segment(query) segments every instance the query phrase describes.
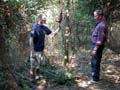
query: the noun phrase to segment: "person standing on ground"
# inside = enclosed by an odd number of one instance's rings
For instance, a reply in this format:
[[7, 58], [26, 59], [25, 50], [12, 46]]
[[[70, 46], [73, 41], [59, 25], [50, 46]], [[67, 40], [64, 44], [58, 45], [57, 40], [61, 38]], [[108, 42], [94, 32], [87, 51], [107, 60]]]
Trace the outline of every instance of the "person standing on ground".
[[106, 22], [104, 18], [103, 11], [101, 10], [97, 10], [95, 11], [94, 12], [94, 18], [97, 22], [96, 23], [95, 29], [93, 31], [91, 39], [92, 39], [92, 55], [91, 62], [92, 76], [92, 80], [90, 80], [89, 84], [90, 82], [90, 84], [93, 83], [94, 83], [100, 80], [100, 66], [102, 55], [105, 45], [106, 41], [107, 41], [108, 33], [108, 28]]
[[37, 79], [39, 79], [39, 71], [40, 67], [39, 67], [42, 60], [43, 62], [43, 53], [45, 45], [44, 43], [45, 41], [45, 35], [47, 35], [51, 34], [51, 30], [46, 26], [44, 25], [46, 21], [46, 19], [45, 21], [42, 14], [38, 16], [37, 20], [38, 21], [34, 23], [32, 27], [32, 29], [30, 33], [30, 37], [29, 41], [30, 45], [30, 61], [31, 65], [30, 74], [32, 80]]

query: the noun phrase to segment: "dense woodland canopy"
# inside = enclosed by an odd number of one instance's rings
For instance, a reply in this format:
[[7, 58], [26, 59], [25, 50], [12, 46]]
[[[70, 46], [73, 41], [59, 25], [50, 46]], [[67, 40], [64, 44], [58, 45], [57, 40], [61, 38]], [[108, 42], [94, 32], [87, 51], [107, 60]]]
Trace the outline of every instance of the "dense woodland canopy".
[[[48, 36], [46, 39], [46, 44], [45, 55], [48, 60], [49, 58], [49, 63], [57, 59], [63, 61], [65, 66], [69, 62], [70, 64], [71, 57], [72, 55], [76, 55], [79, 51], [80, 53], [80, 48], [84, 48], [85, 50], [89, 50], [91, 46], [90, 45], [90, 40], [92, 28], [94, 27], [95, 23], [93, 17], [93, 11], [97, 9], [102, 9], [104, 13], [106, 19], [108, 23], [109, 29], [109, 37], [108, 41], [107, 46], [106, 48], [110, 50], [116, 54], [116, 55], [120, 54], [120, 37], [119, 39], [120, 33], [120, 0], [0, 0], [0, 89], [3, 90], [30, 90], [29, 79], [29, 75], [26, 75], [26, 73], [29, 73], [29, 43], [28, 41], [32, 23], [34, 23], [36, 19], [36, 16], [40, 14], [40, 13], [44, 13], [46, 15], [48, 27], [49, 26], [53, 32], [55, 30], [60, 27], [60, 30], [55, 37], [51, 38]], [[62, 83], [64, 83], [64, 76], [61, 82], [60, 79], [63, 74], [61, 72], [61, 76], [54, 78], [55, 81]], [[45, 69], [47, 68], [50, 71], [48, 68], [52, 68], [52, 66], [48, 65]], [[50, 75], [45, 74], [47, 78], [51, 78]], [[62, 18], [60, 22], [56, 22], [56, 20]], [[68, 76], [72, 74], [68, 73], [67, 73]], [[23, 74], [19, 73], [23, 71]]]

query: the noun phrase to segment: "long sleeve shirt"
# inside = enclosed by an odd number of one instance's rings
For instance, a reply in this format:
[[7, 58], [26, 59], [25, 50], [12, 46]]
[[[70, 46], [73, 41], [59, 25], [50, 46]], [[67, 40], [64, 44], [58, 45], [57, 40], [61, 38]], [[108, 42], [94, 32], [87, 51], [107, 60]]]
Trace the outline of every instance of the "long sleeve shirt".
[[99, 46], [100, 45], [104, 45], [107, 40], [108, 34], [108, 28], [106, 22], [103, 20], [99, 21], [98, 21], [94, 30], [92, 34], [91, 40], [92, 38], [92, 43], [94, 43]]

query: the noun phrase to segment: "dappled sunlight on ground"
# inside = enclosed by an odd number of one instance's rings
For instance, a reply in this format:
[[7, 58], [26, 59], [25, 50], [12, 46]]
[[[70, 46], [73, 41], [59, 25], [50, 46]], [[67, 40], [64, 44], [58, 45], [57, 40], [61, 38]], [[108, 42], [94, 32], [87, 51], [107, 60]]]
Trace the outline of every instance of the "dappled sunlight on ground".
[[[71, 63], [68, 65], [69, 69], [70, 70], [74, 70], [72, 71], [76, 72], [75, 81], [76, 84], [75, 85], [76, 88], [70, 87], [70, 89], [67, 88], [69, 87], [56, 85], [53, 89], [49, 89], [52, 90], [119, 90], [120, 86], [120, 69], [119, 71], [120, 63], [120, 55], [117, 55], [112, 52], [113, 51], [107, 50], [104, 52], [102, 61], [101, 66], [102, 67], [101, 70], [101, 81], [97, 83], [92, 85], [88, 85], [88, 81], [89, 81], [91, 77], [90, 72], [91, 69], [90, 64], [90, 51], [84, 50], [86, 49], [81, 49], [81, 50], [77, 55], [73, 56], [71, 56]], [[49, 90], [48, 88], [47, 90]]]
[[120, 59], [120, 55], [117, 55], [115, 54], [111, 51], [106, 49], [103, 55], [102, 61], [101, 64], [101, 80], [98, 82], [92, 85], [88, 84], [88, 82], [91, 78], [91, 70], [90, 59], [91, 57], [90, 52], [91, 51], [80, 48], [80, 52], [76, 53], [78, 54], [72, 55], [70, 57], [70, 63], [69, 63], [65, 66], [64, 67], [63, 60], [58, 60], [60, 59], [55, 56], [49, 56], [50, 64], [57, 67], [58, 70], [55, 71], [63, 73], [61, 72], [64, 71], [72, 71], [74, 72], [74, 76], [72, 78], [74, 81], [74, 83], [70, 85], [69, 86], [65, 84], [61, 85], [53, 81], [48, 80], [48, 81], [38, 84], [37, 88], [39, 89], [37, 90], [120, 90]]

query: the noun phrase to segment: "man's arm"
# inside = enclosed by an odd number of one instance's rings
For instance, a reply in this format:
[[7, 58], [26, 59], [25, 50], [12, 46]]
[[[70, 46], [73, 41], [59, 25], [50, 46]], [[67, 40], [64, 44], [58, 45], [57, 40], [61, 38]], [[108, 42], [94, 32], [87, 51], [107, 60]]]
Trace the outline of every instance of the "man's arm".
[[35, 28], [32, 28], [32, 31], [30, 33], [29, 43], [30, 47], [30, 56], [33, 57], [35, 56], [34, 46], [34, 42], [33, 41], [35, 36], [36, 38], [36, 35]]
[[49, 27], [43, 26], [42, 27], [45, 32], [45, 34], [49, 35], [50, 34], [53, 32], [48, 28]]
[[96, 44], [97, 46], [102, 45], [104, 38], [105, 34], [104, 33], [105, 27], [103, 26], [101, 27], [99, 27], [97, 40]]
[[30, 57], [34, 57], [35, 55], [34, 46], [33, 41], [33, 37], [30, 37], [29, 41], [30, 49]]
[[33, 51], [34, 50], [33, 41], [33, 37], [30, 37], [29, 42], [30, 47], [30, 51]]
[[102, 26], [100, 27], [99, 27], [98, 31], [98, 35], [96, 43], [96, 45], [93, 50], [93, 54], [95, 55], [97, 50], [98, 49], [100, 45], [102, 45], [104, 37], [104, 32], [105, 28], [106, 27]]

